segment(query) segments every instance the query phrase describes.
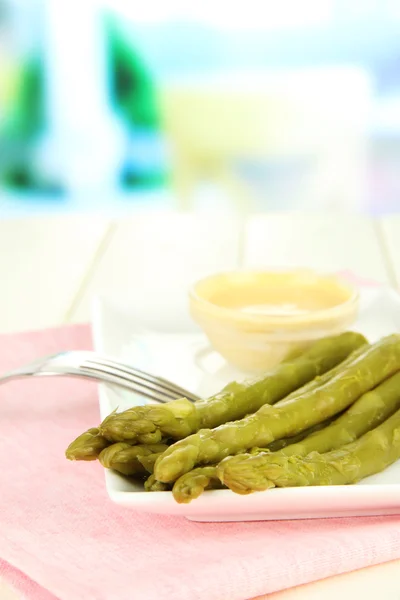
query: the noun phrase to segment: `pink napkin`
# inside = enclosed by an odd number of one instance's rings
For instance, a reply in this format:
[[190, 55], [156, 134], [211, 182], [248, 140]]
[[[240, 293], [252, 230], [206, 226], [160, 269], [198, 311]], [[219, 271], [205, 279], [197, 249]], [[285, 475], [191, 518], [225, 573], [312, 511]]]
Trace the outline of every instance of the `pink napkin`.
[[[400, 557], [400, 516], [373, 518], [219, 524], [192, 523], [182, 518], [149, 515], [114, 506], [106, 495], [102, 470], [97, 464], [71, 463], [64, 459], [64, 448], [77, 433], [97, 423], [99, 417], [96, 388], [92, 383], [69, 379], [15, 381], [0, 388], [0, 577], [10, 582], [29, 600], [187, 600], [241, 600]], [[90, 331], [87, 326], [75, 326], [42, 332], [0, 337], [0, 371], [14, 367], [37, 356], [63, 349], [91, 348]]]

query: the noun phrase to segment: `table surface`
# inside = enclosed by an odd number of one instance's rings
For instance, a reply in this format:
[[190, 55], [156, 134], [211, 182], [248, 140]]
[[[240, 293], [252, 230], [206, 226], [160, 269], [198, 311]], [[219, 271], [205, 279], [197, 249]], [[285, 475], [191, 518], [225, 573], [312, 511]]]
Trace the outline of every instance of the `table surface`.
[[[0, 296], [0, 334], [90, 320], [91, 300], [97, 294], [120, 299], [154, 303], [162, 298], [163, 307], [186, 301], [185, 291], [192, 281], [208, 273], [241, 267], [251, 268], [304, 266], [324, 271], [351, 270], [361, 277], [397, 287], [400, 281], [400, 215], [374, 219], [358, 215], [318, 214], [255, 214], [245, 218], [233, 215], [189, 214], [155, 211], [140, 213], [114, 220], [103, 216], [84, 215], [41, 217], [0, 221], [0, 280], [4, 282]], [[380, 596], [390, 600], [400, 597], [400, 560], [267, 596], [275, 600], [310, 600], [323, 597], [328, 600], [339, 595], [345, 599], [360, 596], [367, 600]], [[0, 598], [12, 598], [13, 594], [0, 581]]]

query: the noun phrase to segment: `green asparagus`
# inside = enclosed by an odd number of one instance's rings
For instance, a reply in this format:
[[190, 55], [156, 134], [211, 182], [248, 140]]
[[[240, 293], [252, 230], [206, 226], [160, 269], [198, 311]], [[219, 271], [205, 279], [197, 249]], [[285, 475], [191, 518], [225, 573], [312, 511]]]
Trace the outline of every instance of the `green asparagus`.
[[217, 468], [214, 466], [207, 466], [194, 469], [183, 475], [175, 482], [172, 490], [174, 498], [178, 503], [188, 503], [202, 494], [206, 489], [217, 489], [223, 487], [217, 475]]
[[172, 482], [185, 473], [193, 469], [197, 465], [216, 464], [226, 457], [244, 451], [255, 446], [264, 447], [277, 439], [294, 435], [323, 421], [342, 411], [349, 406], [363, 394], [377, 385], [382, 381], [400, 370], [400, 335], [396, 334], [385, 338], [376, 344], [367, 347], [364, 353], [354, 359], [340, 372], [321, 387], [317, 387], [309, 392], [287, 400], [276, 407], [265, 405], [258, 412], [238, 421], [226, 423], [214, 429], [204, 429], [170, 446], [156, 462], [154, 472], [156, 479], [165, 482]]
[[144, 484], [145, 491], [154, 492], [163, 491], [167, 491], [171, 488], [168, 484], [160, 482], [154, 477], [154, 474], [151, 474], [144, 483]]
[[[225, 487], [219, 479], [217, 469], [217, 465], [209, 465], [211, 466], [199, 467], [194, 469], [184, 474], [175, 481], [172, 491], [175, 499], [179, 503], [188, 503], [197, 498], [206, 490], [211, 489], [217, 489]], [[285, 438], [275, 441], [266, 448], [252, 448], [247, 454], [241, 456], [250, 456], [268, 452], [274, 452], [289, 445], [302, 440], [311, 432], [319, 431], [334, 419], [330, 419], [291, 438]], [[152, 466], [152, 473], [154, 470], [154, 464], [158, 458], [163, 453], [157, 454], [149, 456]], [[139, 461], [143, 464], [147, 457], [143, 460], [141, 456]]]
[[322, 422], [317, 424], [310, 428], [302, 431], [296, 435], [286, 438], [281, 438], [276, 440], [270, 444], [265, 448], [255, 448], [254, 450], [258, 452], [263, 451], [277, 452], [278, 451], [289, 446], [295, 445], [308, 437], [312, 434], [326, 428], [329, 425], [339, 417], [336, 414], [335, 416]]
[[137, 436], [137, 443], [140, 444], [146, 445], [147, 444], [157, 444], [163, 441], [163, 436], [160, 430], [159, 429], [155, 431], [150, 433], [144, 433]]
[[352, 332], [345, 333], [315, 342], [311, 348], [293, 361], [283, 363], [266, 376], [250, 382], [238, 383], [234, 382], [228, 385], [219, 393], [207, 400], [199, 401], [194, 404], [183, 398], [170, 402], [163, 406], [150, 405], [132, 408], [120, 413], [110, 415], [100, 426], [102, 435], [111, 441], [128, 441], [137, 440], [139, 436], [159, 433], [174, 439], [181, 439], [203, 428], [213, 428], [223, 423], [244, 417], [247, 414], [257, 411], [261, 406], [275, 403], [319, 375], [331, 369], [344, 360], [350, 353], [366, 344], [365, 338], [360, 334]]
[[67, 459], [72, 460], [83, 460], [87, 461], [96, 460], [103, 449], [110, 445], [110, 442], [104, 437], [100, 433], [98, 428], [91, 428], [82, 434], [69, 445], [65, 453]]
[[[302, 394], [310, 392], [318, 387], [320, 387], [326, 383], [335, 376], [355, 358], [365, 352], [366, 346], [364, 345], [355, 351], [341, 363], [321, 376], [318, 376], [298, 390], [289, 395], [275, 404], [275, 406], [279, 406], [283, 403], [299, 395], [299, 391]], [[323, 422], [317, 424], [312, 427], [297, 434], [289, 438], [281, 438], [269, 444], [267, 448], [270, 452], [275, 452], [285, 447], [296, 443], [303, 440], [311, 434], [324, 428], [339, 417], [335, 415]], [[266, 449], [258, 449], [266, 451]]]
[[326, 427], [313, 433], [302, 440], [282, 448], [279, 453], [287, 456], [296, 455], [305, 456], [313, 451], [324, 453], [350, 443], [368, 431], [376, 427], [400, 408], [400, 373], [396, 373], [374, 389], [364, 394], [339, 417]]
[[[175, 482], [172, 490], [175, 500], [179, 503], [188, 503], [197, 498], [206, 490], [211, 489], [217, 489], [224, 487], [218, 477], [216, 466], [212, 466], [200, 467], [192, 470], [182, 476]], [[318, 424], [294, 437], [277, 440], [268, 446], [268, 450], [274, 451], [273, 446], [275, 445], [277, 450], [301, 440], [312, 432], [326, 427], [336, 416], [322, 423]], [[302, 393], [310, 391], [326, 382], [340, 371], [338, 370], [351, 361], [349, 357], [338, 366], [332, 369], [323, 375], [316, 378], [301, 388]], [[149, 472], [153, 472], [155, 462], [159, 455], [154, 454], [147, 457], [139, 457], [140, 462], [146, 466], [145, 462], [150, 461], [150, 465]], [[365, 350], [365, 346], [363, 346], [351, 354], [352, 359], [359, 355]], [[254, 448], [249, 452], [256, 454], [263, 452], [265, 449]], [[280, 405], [279, 401], [276, 406]], [[297, 394], [297, 390], [293, 394]]]
[[[105, 437], [111, 441], [135, 441], [144, 436], [159, 435], [161, 439], [163, 433], [167, 437], [173, 436], [172, 431], [178, 427], [183, 437], [190, 434], [192, 430], [196, 430], [197, 418], [196, 410], [193, 403], [184, 398], [168, 402], [165, 406], [150, 405], [130, 408], [120, 413], [114, 413], [106, 418], [100, 426], [100, 430]], [[164, 415], [169, 418], [164, 427], [162, 419]]]
[[[283, 403], [299, 395], [299, 391], [302, 394], [307, 393], [323, 385], [339, 373], [344, 368], [358, 356], [365, 352], [366, 346], [364, 345], [352, 353], [341, 363], [321, 376], [318, 376], [305, 385], [299, 390], [297, 390], [275, 404], [275, 406], [279, 406]], [[285, 447], [303, 440], [311, 434], [324, 428], [339, 417], [335, 414], [333, 417], [315, 425], [309, 429], [303, 431], [289, 438], [281, 438], [268, 445], [267, 449], [271, 452], [275, 452]], [[266, 450], [266, 449], [258, 449], [259, 451]]]
[[[332, 442], [338, 442], [334, 447], [338, 447], [355, 439], [370, 429], [376, 426], [397, 409], [397, 404], [400, 400], [400, 394], [397, 394], [397, 386], [400, 386], [400, 375], [396, 374], [378, 387], [364, 395], [345, 411], [292, 437], [279, 439], [268, 445], [267, 449], [273, 453], [284, 449], [283, 453], [287, 455], [296, 454], [305, 455], [314, 450], [325, 452], [333, 449]], [[325, 439], [329, 443], [321, 446]], [[304, 440], [306, 440], [304, 444], [299, 444]], [[345, 360], [343, 366], [349, 361]], [[281, 405], [277, 402], [276, 406]], [[331, 370], [336, 371], [336, 368]]]
[[239, 456], [221, 462], [217, 470], [220, 478], [233, 492], [245, 494], [274, 487], [281, 487], [335, 485], [343, 485], [352, 484], [364, 478], [382, 471], [400, 458], [400, 409], [378, 427], [366, 433], [359, 439], [338, 449], [323, 454], [313, 452], [305, 457], [298, 456], [266, 455], [275, 457], [272, 461], [262, 465], [262, 455], [253, 457], [244, 463]]
[[142, 465], [147, 473], [152, 474], [154, 470], [154, 467], [155, 463], [159, 456], [161, 456], [163, 452], [158, 452], [156, 453], [152, 453], [146, 456], [147, 455], [141, 455], [137, 457], [138, 460]]
[[[352, 442], [370, 430], [373, 430], [400, 408], [400, 373], [396, 373], [373, 390], [364, 394], [346, 411], [328, 427], [312, 434], [303, 440], [283, 448], [276, 452], [263, 452], [259, 450], [226, 458], [220, 464], [218, 473], [224, 481], [230, 477], [229, 472], [235, 471], [235, 487], [246, 490], [250, 488], [249, 481], [263, 469], [267, 471], [270, 465], [274, 465], [284, 456], [288, 457], [295, 456], [296, 458], [306, 456], [315, 451], [320, 454], [340, 448]], [[266, 486], [270, 488], [270, 480], [266, 478], [262, 481]], [[261, 490], [261, 478], [257, 483], [257, 491]], [[239, 481], [242, 474], [244, 481]]]
[[299, 396], [299, 394], [303, 394], [308, 393], [319, 387], [326, 384], [330, 380], [338, 374], [346, 367], [358, 357], [365, 353], [366, 350], [371, 344], [363, 344], [348, 355], [345, 359], [329, 370], [320, 375], [318, 375], [300, 388], [295, 390], [291, 393], [275, 403], [275, 406], [279, 406], [283, 403]]
[[133, 446], [127, 443], [120, 442], [111, 445], [106, 448], [100, 453], [99, 458], [100, 463], [106, 468], [115, 470], [125, 475], [141, 475], [148, 472], [139, 459], [141, 457], [148, 457], [154, 454], [159, 454], [166, 450], [168, 446], [164, 444], [148, 445], [139, 445]]
[[[219, 479], [217, 469], [217, 465], [209, 465], [211, 466], [199, 467], [194, 469], [186, 473], [176, 480], [173, 487], [173, 493], [175, 500], [179, 503], [188, 503], [197, 498], [207, 489], [217, 489], [225, 487]], [[247, 454], [241, 456], [250, 456], [268, 452], [274, 452], [289, 445], [302, 440], [311, 432], [318, 431], [334, 420], [330, 419], [291, 438], [285, 438], [275, 441], [266, 448], [252, 448]], [[152, 464], [152, 473], [154, 470], [154, 464], [160, 455], [151, 455], [149, 458]], [[142, 457], [138, 460], [144, 464]]]

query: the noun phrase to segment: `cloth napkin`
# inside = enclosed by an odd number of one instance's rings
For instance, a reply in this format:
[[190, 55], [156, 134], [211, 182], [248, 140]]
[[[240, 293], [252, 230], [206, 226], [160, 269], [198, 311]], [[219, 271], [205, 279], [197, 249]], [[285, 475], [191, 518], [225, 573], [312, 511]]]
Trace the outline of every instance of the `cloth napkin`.
[[[0, 577], [14, 585], [28, 600], [197, 600], [242, 600], [374, 564], [400, 558], [400, 516], [295, 521], [234, 523], [194, 523], [183, 518], [149, 515], [116, 506], [107, 498], [102, 470], [97, 464], [71, 463], [64, 459], [65, 446], [81, 431], [96, 424], [99, 418], [96, 385], [82, 380], [49, 378], [14, 382], [0, 387]], [[92, 343], [88, 326], [73, 326], [33, 333], [0, 336], [0, 371], [15, 367], [38, 356], [64, 349], [89, 349]]]

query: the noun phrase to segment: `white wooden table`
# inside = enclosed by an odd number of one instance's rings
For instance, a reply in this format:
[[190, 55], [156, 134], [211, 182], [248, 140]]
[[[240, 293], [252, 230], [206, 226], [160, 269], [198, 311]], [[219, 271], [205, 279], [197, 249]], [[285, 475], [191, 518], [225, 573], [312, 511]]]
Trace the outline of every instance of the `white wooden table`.
[[[254, 215], [245, 219], [227, 215], [194, 215], [156, 212], [142, 213], [118, 220], [83, 215], [0, 221], [0, 333], [47, 327], [89, 320], [91, 299], [95, 293], [120, 298], [128, 303], [131, 298], [144, 303], [159, 301], [162, 308], [178, 302], [185, 306], [187, 286], [194, 280], [207, 273], [236, 267], [307, 266], [321, 270], [351, 270], [361, 277], [396, 286], [400, 284], [400, 216], [373, 220], [362, 216], [284, 214]], [[400, 598], [400, 560], [271, 595], [269, 599], [292, 600], [334, 599], [339, 595], [345, 600], [359, 596], [366, 600], [379, 596], [387, 600]], [[13, 597], [0, 583], [0, 598]]]

